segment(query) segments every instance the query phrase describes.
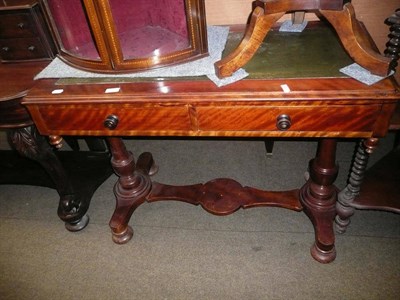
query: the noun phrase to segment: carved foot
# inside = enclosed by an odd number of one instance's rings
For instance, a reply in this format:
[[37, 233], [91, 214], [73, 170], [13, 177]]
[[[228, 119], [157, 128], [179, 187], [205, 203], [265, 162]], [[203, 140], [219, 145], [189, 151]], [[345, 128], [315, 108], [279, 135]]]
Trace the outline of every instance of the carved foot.
[[66, 229], [72, 232], [75, 232], [83, 230], [88, 224], [90, 219], [87, 213], [82, 218], [74, 222], [66, 222], [65, 225]]
[[127, 226], [123, 232], [118, 233], [112, 230], [112, 239], [114, 243], [119, 244], [125, 244], [129, 242], [132, 239], [133, 235], [133, 229], [129, 226]]
[[[73, 185], [70, 178], [64, 168], [57, 156], [52, 149], [46, 139], [37, 132], [36, 127], [32, 126], [13, 130], [8, 133], [8, 137], [11, 145], [23, 156], [38, 162], [44, 169], [51, 178], [60, 197], [58, 209], [58, 215], [66, 224], [68, 230], [75, 231], [83, 229], [87, 224], [89, 219], [85, 217], [90, 201], [90, 196], [85, 193], [78, 194]], [[56, 140], [61, 141], [61, 139]]]
[[312, 257], [317, 261], [321, 263], [329, 263], [335, 260], [336, 256], [336, 251], [335, 247], [331, 248], [331, 249], [326, 251], [318, 247], [317, 243], [314, 243], [314, 244], [311, 248], [310, 252]]

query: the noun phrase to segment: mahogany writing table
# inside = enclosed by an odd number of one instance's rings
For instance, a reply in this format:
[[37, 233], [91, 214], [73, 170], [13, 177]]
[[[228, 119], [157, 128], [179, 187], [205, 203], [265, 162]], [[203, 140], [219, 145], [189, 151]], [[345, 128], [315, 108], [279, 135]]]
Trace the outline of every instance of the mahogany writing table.
[[[217, 215], [227, 215], [239, 209], [261, 206], [275, 206], [305, 212], [313, 223], [315, 230], [315, 242], [311, 249], [312, 256], [319, 262], [327, 263], [335, 259], [333, 222], [336, 212], [337, 188], [333, 185], [339, 169], [335, 161], [337, 138], [364, 138], [370, 141], [369, 145], [373, 147], [377, 139], [386, 135], [389, 121], [399, 96], [393, 81], [389, 78], [371, 86], [366, 85], [340, 74], [338, 69], [352, 62], [342, 48], [331, 28], [312, 24], [302, 33], [288, 33], [270, 32], [258, 53], [247, 66], [250, 77], [230, 85], [219, 88], [206, 78], [186, 78], [176, 79], [156, 78], [142, 81], [116, 78], [102, 79], [44, 79], [39, 81], [23, 100], [41, 134], [54, 136], [63, 135], [106, 136], [112, 152], [111, 164], [119, 178], [114, 190], [117, 204], [110, 222], [114, 243], [126, 243], [134, 234], [128, 223], [133, 212], [141, 203], [163, 200], [177, 200], [201, 206], [206, 210]], [[150, 177], [156, 168], [151, 153], [143, 153], [136, 161], [126, 148], [120, 136], [242, 137], [319, 138], [317, 154], [309, 163], [310, 178], [302, 187], [290, 191], [272, 192], [246, 187], [231, 179], [219, 178], [206, 183], [186, 186], [172, 186], [152, 181]], [[106, 94], [105, 89], [119, 87], [119, 93]], [[233, 34], [228, 43], [238, 42], [237, 37]], [[61, 94], [51, 94], [55, 89], [63, 89]]]

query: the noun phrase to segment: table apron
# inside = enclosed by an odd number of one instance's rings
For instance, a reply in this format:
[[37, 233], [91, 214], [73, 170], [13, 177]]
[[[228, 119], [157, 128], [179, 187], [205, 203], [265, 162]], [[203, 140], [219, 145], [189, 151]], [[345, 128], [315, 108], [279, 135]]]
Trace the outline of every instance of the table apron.
[[[172, 105], [153, 104], [149, 105], [125, 104], [114, 104], [106, 103], [93, 105], [87, 104], [29, 104], [28, 108], [41, 134], [48, 135], [81, 135], [110, 136], [244, 136], [254, 137], [258, 136], [285, 137], [363, 137], [380, 136], [386, 134], [387, 128], [387, 123], [394, 108], [394, 103], [377, 103], [365, 105], [295, 105], [285, 106], [263, 105], [259, 106], [249, 105], [194, 105], [190, 104]], [[108, 129], [103, 122], [110, 116], [115, 116], [118, 120], [118, 125], [113, 129]], [[278, 121], [282, 116], [288, 120], [287, 128], [281, 128]]]

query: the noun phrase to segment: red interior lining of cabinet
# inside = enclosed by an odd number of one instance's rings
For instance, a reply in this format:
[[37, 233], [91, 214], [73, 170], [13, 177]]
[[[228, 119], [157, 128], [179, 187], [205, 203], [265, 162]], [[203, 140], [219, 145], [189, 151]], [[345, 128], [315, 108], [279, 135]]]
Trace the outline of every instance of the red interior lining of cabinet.
[[61, 39], [62, 47], [68, 52], [76, 56], [94, 59], [99, 59], [99, 55], [94, 42], [91, 32], [89, 28], [88, 21], [82, 6], [81, 0], [48, 0], [47, 2]]
[[[190, 43], [187, 25], [185, 5], [185, 0], [160, 0], [156, 1], [142, 0], [109, 0], [114, 21], [122, 49], [123, 55], [125, 59], [139, 58], [145, 58], [155, 56], [161, 56], [190, 47]], [[89, 59], [98, 59], [99, 57], [92, 35], [88, 26], [88, 21], [83, 9], [81, 0], [49, 0], [48, 3], [60, 35], [64, 49], [72, 54]]]

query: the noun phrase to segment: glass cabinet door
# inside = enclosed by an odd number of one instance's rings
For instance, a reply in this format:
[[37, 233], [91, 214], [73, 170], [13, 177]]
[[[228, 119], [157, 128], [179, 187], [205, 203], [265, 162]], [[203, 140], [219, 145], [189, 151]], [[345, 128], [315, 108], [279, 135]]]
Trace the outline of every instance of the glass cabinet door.
[[[115, 0], [109, 0], [112, 15], [116, 29], [116, 33], [119, 41], [124, 60], [165, 56], [165, 55], [190, 48], [190, 41], [188, 37], [188, 31], [184, 0], [177, 0], [173, 1], [165, 0], [152, 1], [146, 0], [127, 1]], [[130, 9], [133, 3], [135, 9]]]
[[77, 57], [95, 60], [99, 60], [100, 57], [95, 44], [87, 18], [86, 11], [80, 0], [49, 0], [47, 2], [53, 18], [56, 31], [59, 41], [62, 50], [72, 55]]
[[60, 58], [72, 65], [79, 68], [100, 72], [124, 72], [139, 71], [162, 66], [174, 64], [202, 57], [207, 55], [207, 42], [204, 0], [159, 0], [155, 1], [143, 0], [43, 0], [44, 6], [48, 14], [49, 20], [58, 44]]

